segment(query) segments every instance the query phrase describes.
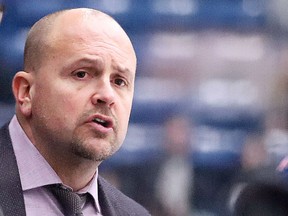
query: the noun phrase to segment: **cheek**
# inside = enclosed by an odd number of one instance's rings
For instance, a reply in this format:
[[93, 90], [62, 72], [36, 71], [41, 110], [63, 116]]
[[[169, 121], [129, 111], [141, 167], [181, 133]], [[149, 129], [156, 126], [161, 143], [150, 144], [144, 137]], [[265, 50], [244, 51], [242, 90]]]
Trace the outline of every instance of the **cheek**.
[[34, 98], [32, 108], [32, 115], [34, 111], [35, 112], [43, 118], [47, 119], [46, 120], [51, 122], [56, 127], [60, 127], [66, 124], [73, 123], [73, 117], [77, 116], [77, 105], [79, 105], [79, 101], [75, 102], [74, 98], [70, 95], [66, 94], [62, 91], [56, 90], [52, 92], [48, 91], [45, 91], [45, 89], [38, 91]]
[[123, 132], [123, 136], [124, 138], [127, 132], [128, 125], [131, 111], [132, 102], [128, 101], [127, 101], [121, 109], [120, 111], [119, 109], [118, 119], [121, 125], [120, 127], [121, 129], [122, 134]]
[[81, 103], [81, 98], [78, 98], [72, 95], [58, 95], [58, 97], [54, 97], [52, 102], [51, 100], [51, 102], [50, 107], [52, 111], [63, 124], [66, 125], [76, 124], [78, 118], [81, 113], [83, 113], [83, 103]]

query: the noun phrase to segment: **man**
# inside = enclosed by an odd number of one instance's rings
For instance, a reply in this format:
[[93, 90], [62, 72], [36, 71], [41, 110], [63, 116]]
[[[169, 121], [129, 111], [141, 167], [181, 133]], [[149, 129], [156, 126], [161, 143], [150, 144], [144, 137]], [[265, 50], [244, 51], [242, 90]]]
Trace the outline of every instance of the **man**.
[[136, 65], [136, 56], [132, 45], [127, 35], [117, 22], [104, 13], [91, 9], [82, 8], [62, 11], [44, 17], [33, 26], [28, 34], [24, 52], [24, 71], [17, 72], [13, 80], [13, 91], [16, 101], [16, 114], [11, 121], [0, 130], [0, 183], [1, 191], [0, 202], [5, 216], [25, 215], [50, 215], [75, 215], [67, 212], [61, 200], [52, 189], [54, 184], [59, 188], [75, 192], [86, 199], [81, 204], [81, 210], [84, 215], [122, 216], [127, 215], [150, 215], [147, 211], [141, 206], [121, 193], [99, 176], [97, 170], [102, 161], [114, 154], [122, 144], [126, 134], [132, 103]]
[[191, 147], [190, 142], [192, 125], [190, 124], [188, 116], [178, 114], [174, 114], [169, 117], [164, 124], [163, 156], [161, 162], [159, 164], [159, 172], [156, 181], [156, 189], [155, 193], [157, 200], [158, 215], [173, 216], [173, 215], [182, 216], [191, 215], [191, 202], [193, 187], [193, 166], [190, 159]]

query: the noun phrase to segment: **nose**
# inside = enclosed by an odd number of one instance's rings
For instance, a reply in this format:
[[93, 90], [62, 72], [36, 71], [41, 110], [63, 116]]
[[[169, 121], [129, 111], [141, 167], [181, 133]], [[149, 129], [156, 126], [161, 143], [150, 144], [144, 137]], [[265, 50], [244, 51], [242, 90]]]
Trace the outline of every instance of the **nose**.
[[103, 104], [109, 107], [111, 107], [115, 102], [115, 93], [113, 88], [111, 85], [110, 80], [104, 81], [106, 80], [99, 80], [95, 88], [95, 92], [92, 97], [92, 104], [96, 105], [99, 104]]

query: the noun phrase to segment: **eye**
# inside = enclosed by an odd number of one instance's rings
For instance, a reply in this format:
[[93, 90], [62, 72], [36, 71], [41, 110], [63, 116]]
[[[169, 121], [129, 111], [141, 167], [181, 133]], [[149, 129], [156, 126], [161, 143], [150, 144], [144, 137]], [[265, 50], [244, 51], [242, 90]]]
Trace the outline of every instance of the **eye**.
[[83, 71], [77, 71], [75, 74], [76, 77], [82, 79], [86, 77], [87, 76], [87, 72]]
[[127, 84], [127, 83], [124, 79], [120, 78], [116, 78], [114, 81], [115, 84], [121, 87], [128, 85]]

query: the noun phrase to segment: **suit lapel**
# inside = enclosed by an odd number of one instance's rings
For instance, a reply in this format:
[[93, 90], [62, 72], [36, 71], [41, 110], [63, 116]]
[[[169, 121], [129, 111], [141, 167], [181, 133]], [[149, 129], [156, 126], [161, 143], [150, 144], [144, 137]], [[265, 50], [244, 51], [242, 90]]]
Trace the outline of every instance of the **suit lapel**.
[[102, 215], [107, 216], [117, 216], [117, 211], [116, 213], [115, 205], [112, 203], [110, 195], [111, 196], [109, 188], [107, 188], [106, 184], [107, 184], [103, 178], [99, 176], [98, 181], [98, 190], [99, 202], [101, 210]]
[[8, 129], [8, 123], [2, 128], [0, 130], [0, 205], [2, 209], [5, 216], [26, 216], [25, 209], [24, 200], [20, 177], [15, 156], [12, 145]]

